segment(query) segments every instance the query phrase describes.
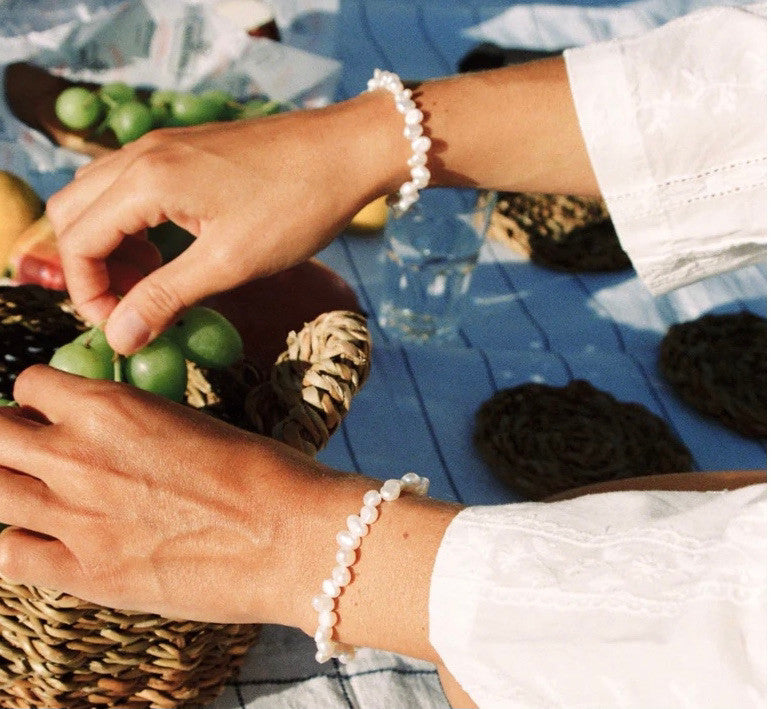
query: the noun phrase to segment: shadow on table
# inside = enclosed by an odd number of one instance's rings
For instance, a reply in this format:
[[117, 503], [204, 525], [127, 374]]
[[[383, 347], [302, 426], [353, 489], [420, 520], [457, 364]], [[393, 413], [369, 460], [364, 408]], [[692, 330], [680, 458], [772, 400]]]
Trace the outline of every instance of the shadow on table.
[[230, 684], [219, 698], [205, 709], [294, 709], [300, 707], [319, 709], [338, 709], [351, 706], [362, 706], [371, 709], [393, 709], [397, 707], [416, 707], [420, 709], [449, 709], [441, 688], [435, 668], [428, 663], [385, 652], [360, 648], [353, 664], [346, 666], [333, 660], [321, 665], [314, 660], [314, 641], [298, 629], [274, 625], [265, 625], [257, 642], [250, 651], [238, 679]]
[[748, 310], [766, 318], [766, 277], [763, 267], [750, 267], [728, 274], [711, 277], [661, 296], [651, 295], [632, 269], [607, 273], [569, 273], [550, 270], [526, 261], [510, 261], [505, 263], [480, 262], [472, 282], [469, 303], [462, 322], [461, 333], [464, 343], [470, 346], [544, 350], [560, 352], [595, 351], [627, 352], [638, 355], [655, 355], [660, 342], [670, 325], [691, 320], [708, 313], [731, 313]]

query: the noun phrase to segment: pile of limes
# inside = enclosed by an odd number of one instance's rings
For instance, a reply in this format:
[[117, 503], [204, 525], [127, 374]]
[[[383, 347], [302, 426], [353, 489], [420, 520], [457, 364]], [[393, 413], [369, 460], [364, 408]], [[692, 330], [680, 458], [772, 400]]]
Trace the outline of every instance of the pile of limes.
[[124, 381], [136, 387], [176, 401], [183, 401], [187, 384], [187, 359], [204, 368], [222, 369], [230, 366], [239, 360], [243, 353], [243, 342], [236, 328], [220, 313], [204, 306], [195, 306], [189, 310], [171, 327], [133, 355], [125, 357], [117, 355], [109, 345], [102, 329], [95, 327], [82, 333], [72, 341], [58, 348], [49, 362], [52, 367], [88, 378]]
[[219, 121], [227, 121], [269, 115], [291, 110], [291, 104], [258, 97], [243, 102], [239, 101], [228, 92], [220, 89], [212, 89], [199, 92], [155, 89], [145, 98], [133, 87], [123, 82], [111, 82], [94, 89], [78, 86], [68, 87], [58, 94], [55, 103], [55, 113], [59, 121], [67, 128], [79, 131], [92, 130], [95, 136], [106, 130], [111, 130], [121, 145], [132, 142], [154, 128], [180, 126], [190, 126]]

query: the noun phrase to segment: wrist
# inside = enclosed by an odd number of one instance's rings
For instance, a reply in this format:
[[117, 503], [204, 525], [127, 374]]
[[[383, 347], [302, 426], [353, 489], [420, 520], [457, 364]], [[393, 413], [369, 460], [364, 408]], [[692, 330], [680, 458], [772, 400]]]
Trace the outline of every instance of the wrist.
[[351, 162], [359, 168], [353, 179], [358, 179], [364, 204], [380, 196], [398, 192], [402, 185], [413, 179], [412, 168], [409, 163], [413, 155], [412, 142], [405, 135], [405, 117], [397, 108], [395, 96], [386, 89], [378, 88], [359, 95], [341, 104], [340, 108], [350, 116], [350, 139]]
[[[447, 526], [460, 510], [459, 506], [405, 493], [397, 499], [380, 505], [378, 518], [361, 539], [354, 564], [350, 568], [352, 578], [336, 599], [336, 639], [347, 644], [388, 650], [436, 662], [437, 658], [428, 640], [428, 601], [431, 576], [436, 555]], [[382, 481], [359, 476], [339, 475], [323, 482], [323, 487], [314, 491], [314, 505], [307, 504], [302, 519], [293, 524], [297, 540], [285, 561], [293, 566], [292, 592], [278, 588], [278, 604], [286, 603], [286, 616], [276, 622], [299, 627], [312, 636], [317, 628], [318, 614], [312, 606], [313, 597], [320, 594], [323, 580], [329, 578], [335, 563], [337, 532], [346, 528], [346, 518], [360, 510], [365, 491], [381, 488]]]
[[353, 570], [353, 582], [342, 590], [337, 606], [340, 619], [337, 625], [337, 632], [342, 641], [356, 646], [371, 647], [411, 656], [438, 664], [439, 660], [429, 640], [429, 600], [431, 579], [436, 557], [447, 527], [460, 510], [459, 506], [406, 493], [396, 500], [382, 505], [379, 519], [362, 540]]

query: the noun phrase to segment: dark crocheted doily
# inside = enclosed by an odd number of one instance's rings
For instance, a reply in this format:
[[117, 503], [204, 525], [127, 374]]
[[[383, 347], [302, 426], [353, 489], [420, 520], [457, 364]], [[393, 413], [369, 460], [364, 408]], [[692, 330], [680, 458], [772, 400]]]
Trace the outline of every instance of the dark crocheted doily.
[[661, 342], [659, 356], [660, 371], [681, 398], [702, 413], [714, 417], [733, 430], [750, 437], [766, 437], [766, 318], [748, 312], [734, 314], [706, 315], [692, 321], [672, 325]]
[[631, 268], [630, 259], [622, 249], [605, 205], [600, 198], [536, 193], [500, 193], [489, 234], [499, 240], [528, 255], [535, 263], [553, 270], [573, 272], [596, 271], [616, 271]]
[[644, 475], [688, 471], [694, 468], [691, 454], [663, 420], [638, 403], [623, 403], [584, 380], [572, 380], [568, 385], [557, 387], [535, 383], [529, 383], [500, 391], [482, 405], [476, 415], [474, 441], [476, 448], [496, 476], [525, 499], [537, 500], [584, 485]]

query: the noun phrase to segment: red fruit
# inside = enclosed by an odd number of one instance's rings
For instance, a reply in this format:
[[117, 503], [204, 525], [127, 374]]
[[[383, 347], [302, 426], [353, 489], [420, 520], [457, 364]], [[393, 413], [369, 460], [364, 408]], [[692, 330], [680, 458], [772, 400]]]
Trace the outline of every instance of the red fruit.
[[8, 267], [11, 280], [16, 284], [37, 284], [53, 290], [65, 290], [65, 281], [60, 259], [52, 226], [45, 213], [25, 231], [16, 242], [9, 256]]

